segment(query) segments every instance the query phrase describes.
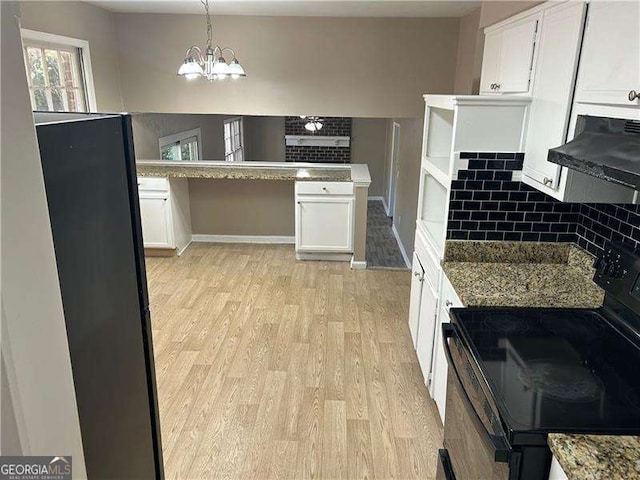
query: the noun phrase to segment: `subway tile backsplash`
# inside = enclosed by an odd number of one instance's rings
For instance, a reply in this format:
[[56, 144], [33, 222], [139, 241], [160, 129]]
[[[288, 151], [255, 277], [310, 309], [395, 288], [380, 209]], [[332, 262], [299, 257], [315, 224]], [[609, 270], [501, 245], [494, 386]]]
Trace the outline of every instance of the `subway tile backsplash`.
[[468, 169], [459, 171], [457, 180], [452, 181], [447, 239], [470, 240], [574, 242], [594, 254], [598, 253], [608, 239], [634, 248], [640, 248], [640, 205], [583, 204], [561, 202], [519, 181], [513, 181], [513, 172], [522, 170], [524, 157], [523, 153], [479, 153], [463, 152], [460, 157], [469, 159]]
[[[327, 146], [296, 146], [286, 145], [285, 150], [285, 160], [288, 162], [294, 162], [351, 163], [351, 148]], [[346, 136], [351, 137], [352, 125], [352, 118], [348, 117], [322, 117], [323, 121], [323, 128], [316, 132], [311, 132], [303, 128], [308, 121], [296, 116], [287, 116], [285, 119], [285, 135], [326, 136]]]

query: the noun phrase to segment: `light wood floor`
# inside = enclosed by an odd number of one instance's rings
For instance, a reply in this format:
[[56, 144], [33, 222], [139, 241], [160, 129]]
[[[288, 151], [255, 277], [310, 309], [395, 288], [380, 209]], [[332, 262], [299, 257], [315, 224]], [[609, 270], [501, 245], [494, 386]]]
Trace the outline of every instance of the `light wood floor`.
[[378, 270], [350, 271], [347, 262], [295, 262], [293, 246], [193, 244], [180, 258], [147, 258], [165, 469], [167, 479], [254, 479], [359, 478], [432, 479], [435, 475], [436, 453], [441, 443], [442, 429], [422, 380], [407, 324], [410, 272]]

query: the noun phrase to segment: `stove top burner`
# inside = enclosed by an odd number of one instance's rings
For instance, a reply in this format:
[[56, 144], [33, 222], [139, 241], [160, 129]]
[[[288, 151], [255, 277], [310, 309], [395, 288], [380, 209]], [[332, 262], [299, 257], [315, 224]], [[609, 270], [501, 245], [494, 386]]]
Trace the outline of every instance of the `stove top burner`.
[[518, 374], [519, 379], [530, 389], [539, 391], [548, 398], [571, 402], [589, 402], [600, 399], [603, 386], [599, 379], [588, 370], [580, 365], [558, 365], [545, 360], [534, 360], [529, 362]]

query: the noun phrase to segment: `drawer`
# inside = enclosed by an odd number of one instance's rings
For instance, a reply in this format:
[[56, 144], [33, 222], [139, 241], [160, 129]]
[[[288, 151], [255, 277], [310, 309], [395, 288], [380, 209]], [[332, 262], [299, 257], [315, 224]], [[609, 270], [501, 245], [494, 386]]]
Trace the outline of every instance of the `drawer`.
[[422, 232], [418, 229], [416, 229], [416, 233], [414, 250], [418, 256], [424, 271], [425, 278], [428, 278], [432, 286], [438, 291], [440, 287], [440, 275], [441, 269], [439, 260], [433, 254], [424, 237]]
[[139, 191], [161, 191], [168, 192], [169, 188], [169, 183], [168, 178], [156, 177], [140, 177], [140, 175], [137, 179], [138, 187]]
[[295, 187], [296, 195], [352, 195], [354, 191], [353, 184], [352, 182], [296, 182]]

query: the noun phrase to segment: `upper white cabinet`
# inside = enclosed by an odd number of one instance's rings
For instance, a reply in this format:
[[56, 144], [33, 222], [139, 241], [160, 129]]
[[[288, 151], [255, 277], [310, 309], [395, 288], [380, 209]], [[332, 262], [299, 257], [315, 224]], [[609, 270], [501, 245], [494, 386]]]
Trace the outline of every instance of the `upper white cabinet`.
[[[534, 67], [535, 74], [531, 90], [531, 102], [526, 134], [524, 164], [522, 181], [559, 200], [574, 202], [628, 203], [633, 201], [633, 192], [625, 188], [575, 171], [547, 161], [549, 149], [562, 145], [573, 138], [576, 114], [581, 113], [606, 116], [618, 116], [609, 112], [597, 113], [593, 104], [585, 112], [582, 104], [572, 102], [585, 72], [585, 59], [595, 55], [589, 50], [595, 41], [589, 39], [589, 29], [602, 30], [599, 18], [602, 4], [594, 1], [588, 6], [583, 2], [569, 2], [559, 3], [548, 2], [536, 8], [540, 17]], [[625, 3], [629, 14], [635, 12], [636, 33], [635, 40], [628, 39], [629, 43], [638, 42], [637, 25], [640, 21], [637, 4]], [[616, 47], [607, 43], [608, 57], [615, 57], [623, 46]], [[598, 60], [602, 65], [593, 72], [607, 72], [611, 66], [606, 66], [603, 60]], [[617, 25], [610, 23], [608, 27], [616, 29]], [[585, 16], [588, 25], [585, 33]], [[598, 55], [599, 44], [594, 54]]]
[[565, 143], [582, 35], [586, 5], [582, 3], [569, 2], [548, 9], [543, 12], [538, 45], [535, 82], [533, 87], [526, 141], [524, 174], [540, 184], [553, 189], [558, 188], [562, 166], [547, 161], [548, 150]]
[[295, 235], [296, 253], [352, 253], [354, 246], [354, 209], [353, 182], [296, 182]]
[[582, 51], [575, 99], [576, 102], [610, 104], [628, 106], [640, 106], [640, 98], [629, 99], [629, 92], [634, 91], [640, 93], [640, 1], [595, 1], [590, 3]]
[[537, 32], [541, 14], [537, 13], [512, 22], [502, 22], [485, 30], [485, 41], [481, 76], [480, 93], [498, 93], [525, 94], [529, 92], [531, 79]]

